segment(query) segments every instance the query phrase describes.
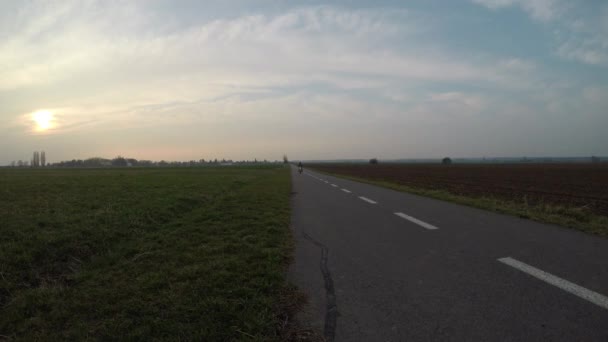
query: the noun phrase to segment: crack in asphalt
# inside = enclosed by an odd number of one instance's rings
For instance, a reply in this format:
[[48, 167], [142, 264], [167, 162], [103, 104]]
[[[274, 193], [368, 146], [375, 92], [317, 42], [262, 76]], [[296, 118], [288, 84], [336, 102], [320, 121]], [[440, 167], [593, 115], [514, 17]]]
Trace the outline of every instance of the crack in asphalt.
[[325, 318], [324, 335], [325, 339], [329, 342], [333, 342], [335, 337], [335, 332], [337, 323], [338, 311], [336, 303], [336, 298], [333, 281], [332, 277], [327, 265], [329, 251], [327, 247], [313, 238], [303, 231], [304, 238], [310, 241], [321, 249], [321, 256], [320, 267], [322, 275], [323, 275], [327, 301]]

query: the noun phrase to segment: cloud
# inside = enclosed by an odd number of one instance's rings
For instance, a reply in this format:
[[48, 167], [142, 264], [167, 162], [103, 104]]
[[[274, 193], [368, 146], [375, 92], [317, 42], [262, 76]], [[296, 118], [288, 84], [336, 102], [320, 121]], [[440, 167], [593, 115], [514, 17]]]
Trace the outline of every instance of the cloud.
[[[419, 49], [427, 25], [423, 14], [413, 14], [407, 10], [381, 9], [349, 9], [330, 6], [302, 7], [275, 14], [252, 14], [181, 25], [176, 18], [167, 17], [131, 3], [127, 6], [111, 6], [104, 2], [90, 1], [86, 3], [64, 3], [60, 6], [49, 5], [25, 7], [12, 21], [14, 34], [10, 40], [0, 44], [0, 92], [37, 92], [50, 108], [56, 108], [66, 127], [74, 129], [87, 125], [141, 125], [147, 119], [140, 116], [143, 110], [166, 116], [168, 121], [184, 122], [200, 116], [207, 120], [220, 120], [228, 110], [237, 111], [232, 102], [243, 101], [241, 97], [228, 97], [245, 93], [249, 96], [274, 96], [280, 99], [286, 91], [310, 87], [327, 86], [338, 91], [366, 90], [370, 96], [384, 96], [386, 89], [421, 82], [436, 82], [448, 84], [470, 83], [493, 87], [520, 87], [531, 82], [531, 66], [521, 59], [471, 61], [450, 58], [450, 54], [440, 49]], [[223, 109], [210, 105], [209, 100], [225, 97]], [[28, 100], [25, 96], [18, 107], [29, 113]], [[395, 39], [411, 41], [411, 45], [394, 45]]]
[[[6, 90], [57, 83], [75, 76], [96, 74], [102, 65], [106, 72], [103, 78], [113, 77], [124, 80], [121, 74], [134, 76], [138, 79], [179, 75], [191, 79], [201, 78], [246, 86], [253, 84], [258, 86], [302, 82], [328, 82], [338, 86], [357, 83], [353, 76], [357, 75], [361, 79], [379, 77], [405, 77], [434, 80], [460, 80], [485, 78], [475, 66], [430, 56], [415, 56], [381, 46], [393, 37], [406, 37], [425, 26], [406, 11], [382, 10], [348, 10], [322, 6], [294, 10], [274, 16], [262, 15], [248, 15], [230, 19], [220, 19], [188, 27], [158, 32], [152, 29], [157, 23], [153, 15], [135, 14], [133, 10], [112, 7], [107, 10], [70, 8], [54, 11], [42, 17], [43, 26], [26, 20], [24, 32], [0, 47], [4, 59], [0, 89]], [[125, 17], [130, 13], [134, 14], [130, 24], [118, 32], [116, 27], [107, 30], [114, 17]], [[63, 22], [53, 37], [34, 38], [58, 21]]]
[[[327, 6], [286, 7], [279, 10], [261, 10], [182, 20], [179, 13], [154, 7], [156, 2], [123, 2], [89, 0], [82, 2], [32, 1], [8, 10], [4, 1], [0, 6], [0, 126], [18, 141], [21, 134], [30, 132], [31, 122], [22, 119], [34, 110], [47, 109], [56, 112], [57, 127], [44, 138], [79, 146], [101, 141], [104, 147], [119, 154], [119, 147], [176, 152], [182, 138], [188, 142], [208, 149], [224, 147], [236, 157], [243, 145], [280, 154], [284, 146], [297, 149], [291, 138], [305, 129], [315, 142], [307, 151], [321, 154], [329, 145], [345, 151], [367, 151], [373, 154], [399, 146], [401, 138], [412, 146], [430, 132], [449, 137], [451, 125], [462, 137], [477, 122], [499, 117], [503, 123], [514, 117], [514, 125], [528, 116], [553, 114], [544, 107], [551, 102], [557, 110], [575, 85], [548, 91], [547, 86], [563, 81], [561, 75], [540, 62], [521, 56], [497, 56], [484, 50], [454, 51], [438, 37], [435, 13], [396, 8]], [[506, 6], [519, 6], [546, 25], [560, 21], [563, 15], [553, 2], [484, 1], [478, 0], [484, 6], [497, 10]], [[588, 27], [579, 23], [576, 29], [588, 35]], [[433, 124], [448, 128], [436, 132]]]
[[608, 5], [587, 3], [590, 6], [577, 6], [572, 2], [561, 0], [471, 0], [472, 2], [486, 7], [492, 10], [497, 10], [509, 7], [518, 7], [525, 11], [530, 17], [541, 22], [555, 32], [555, 54], [563, 59], [575, 61], [594, 66], [608, 66]]
[[599, 37], [594, 37], [594, 38], [582, 40], [570, 39], [560, 45], [557, 51], [557, 54], [565, 59], [574, 60], [582, 62], [589, 65], [608, 66], [608, 46], [604, 43], [596, 43]]
[[584, 19], [580, 18], [570, 19], [565, 24], [567, 26], [557, 33], [557, 37], [560, 42], [557, 52], [559, 56], [565, 59], [579, 61], [586, 64], [598, 66], [608, 67], [608, 4], [596, 10], [593, 15], [589, 16]]
[[546, 22], [556, 18], [562, 14], [563, 6], [560, 0], [471, 0], [477, 4], [482, 5], [493, 10], [514, 6], [518, 7], [525, 11], [533, 18]]

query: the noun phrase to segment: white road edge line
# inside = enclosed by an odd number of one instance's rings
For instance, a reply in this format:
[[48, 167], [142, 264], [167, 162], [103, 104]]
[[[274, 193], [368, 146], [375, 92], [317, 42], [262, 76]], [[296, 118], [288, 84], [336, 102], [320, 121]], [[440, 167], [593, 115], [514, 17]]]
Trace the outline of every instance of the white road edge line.
[[579, 297], [599, 306], [605, 309], [608, 309], [608, 297], [605, 296], [563, 279], [524, 263], [509, 257], [496, 259], [501, 263], [505, 264], [545, 282], [557, 287], [563, 290]]
[[368, 198], [361, 196], [359, 196], [360, 199], [367, 202], [371, 204], [377, 204], [377, 202]]
[[418, 225], [422, 227], [430, 230], [434, 230], [439, 229], [439, 228], [435, 226], [417, 219], [411, 216], [405, 214], [401, 212], [395, 212], [394, 214], [400, 217]]
[[344, 192], [346, 193], [350, 193], [352, 192], [348, 190], [343, 188], [344, 189], [340, 189]]
[[339, 187], [335, 184], [331, 184], [332, 187]]

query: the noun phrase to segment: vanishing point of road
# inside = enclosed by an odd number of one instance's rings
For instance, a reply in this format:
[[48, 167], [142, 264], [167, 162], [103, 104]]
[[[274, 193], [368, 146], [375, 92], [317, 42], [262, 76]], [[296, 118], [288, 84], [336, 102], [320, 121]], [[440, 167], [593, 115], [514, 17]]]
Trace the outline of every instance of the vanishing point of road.
[[296, 241], [296, 256], [291, 272], [292, 279], [308, 297], [308, 304], [301, 316], [304, 320], [323, 333], [328, 341], [608, 341], [608, 240], [569, 229], [390, 190], [305, 170], [302, 175], [293, 168], [293, 209], [292, 224]]

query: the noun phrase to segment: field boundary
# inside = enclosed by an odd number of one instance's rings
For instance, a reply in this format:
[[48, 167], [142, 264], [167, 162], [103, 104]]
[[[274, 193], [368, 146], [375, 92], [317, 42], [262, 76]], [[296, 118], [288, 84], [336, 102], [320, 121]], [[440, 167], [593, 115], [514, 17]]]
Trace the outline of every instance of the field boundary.
[[554, 224], [565, 227], [574, 229], [599, 236], [608, 237], [608, 217], [602, 216], [588, 212], [585, 208], [578, 208], [547, 204], [537, 205], [532, 205], [522, 202], [510, 201], [493, 197], [471, 197], [452, 193], [445, 190], [431, 190], [403, 185], [391, 182], [374, 180], [346, 175], [330, 172], [322, 171], [313, 167], [314, 171], [324, 174], [359, 182], [378, 186], [398, 191], [445, 201], [514, 216], [544, 223]]

